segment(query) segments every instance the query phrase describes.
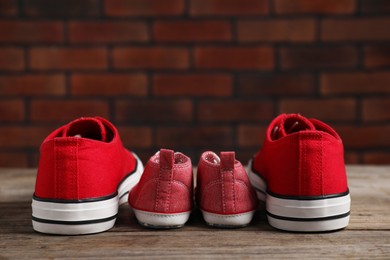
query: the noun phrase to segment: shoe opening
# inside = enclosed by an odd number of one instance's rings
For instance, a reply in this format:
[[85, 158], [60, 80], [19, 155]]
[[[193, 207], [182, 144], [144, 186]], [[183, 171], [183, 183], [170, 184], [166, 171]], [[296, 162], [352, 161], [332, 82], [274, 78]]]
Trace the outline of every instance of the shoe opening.
[[212, 164], [217, 165], [221, 164], [220, 163], [220, 159], [218, 155], [213, 152], [207, 152], [204, 157], [204, 159]]
[[[174, 155], [174, 164], [184, 164], [188, 162], [189, 158], [182, 153], [180, 152], [175, 152]], [[160, 161], [160, 151], [159, 151], [153, 156], [152, 161], [153, 161], [158, 164]]]
[[310, 119], [310, 120], [313, 124], [315, 126], [316, 130], [324, 132], [329, 134], [333, 136], [337, 139], [341, 139], [340, 137], [335, 130], [328, 125], [316, 119]]
[[314, 130], [315, 128], [311, 122], [307, 119], [303, 117], [298, 114], [289, 114], [282, 118], [281, 119], [280, 121], [276, 122], [276, 123], [272, 131], [271, 136], [272, 140], [276, 140], [280, 138], [297, 132], [309, 130]]
[[177, 164], [183, 164], [188, 162], [189, 158], [183, 154], [179, 152], [176, 152], [174, 155], [174, 163]]
[[112, 130], [109, 127], [99, 120], [95, 118], [80, 118], [70, 123], [64, 131], [63, 136], [66, 137], [70, 137], [85, 138], [99, 141], [108, 142], [112, 141], [114, 135]]

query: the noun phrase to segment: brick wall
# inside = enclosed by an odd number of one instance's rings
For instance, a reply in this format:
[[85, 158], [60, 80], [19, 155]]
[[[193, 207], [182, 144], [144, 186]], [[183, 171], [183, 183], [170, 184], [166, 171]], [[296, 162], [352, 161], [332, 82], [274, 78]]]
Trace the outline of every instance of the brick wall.
[[239, 159], [246, 161], [261, 145], [265, 128], [271, 119], [281, 112], [297, 112], [326, 121], [337, 129], [344, 140], [346, 148], [346, 162], [351, 163], [390, 164], [390, 4], [388, 0], [116, 0], [0, 0], [0, 166], [36, 166], [39, 146], [44, 137], [58, 126], [79, 116], [98, 115], [106, 117], [118, 126], [124, 143], [139, 154], [145, 160], [160, 147], [174, 148], [190, 155], [196, 163], [201, 152], [206, 149], [221, 150], [237, 150]]

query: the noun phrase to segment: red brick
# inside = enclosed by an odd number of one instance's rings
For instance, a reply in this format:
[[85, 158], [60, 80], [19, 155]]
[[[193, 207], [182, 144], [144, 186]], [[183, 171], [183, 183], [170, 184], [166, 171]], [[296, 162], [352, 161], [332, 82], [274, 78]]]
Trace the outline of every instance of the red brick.
[[9, 152], [0, 152], [0, 167], [12, 167], [25, 168], [29, 166], [28, 163], [28, 153], [24, 152], [11, 152], [7, 151]]
[[55, 129], [52, 127], [46, 127], [24, 126], [2, 126], [0, 129], [0, 143], [2, 148], [33, 148], [38, 149], [38, 148], [44, 139], [48, 134]]
[[371, 93], [382, 94], [386, 94], [390, 93], [390, 72], [351, 72], [349, 73], [330, 73], [322, 74], [320, 80], [321, 93], [325, 94], [367, 94]]
[[158, 74], [153, 76], [153, 94], [159, 96], [224, 96], [228, 96], [232, 95], [233, 81], [232, 77], [227, 74]]
[[387, 0], [362, 0], [360, 5], [360, 9], [362, 13], [376, 14], [385, 13], [389, 13], [390, 11], [390, 2]]
[[0, 122], [16, 122], [24, 120], [24, 102], [21, 100], [17, 100], [11, 99], [13, 100], [0, 100]]
[[339, 98], [337, 99], [328, 99], [324, 100], [314, 99], [289, 99], [281, 101], [279, 111], [282, 113], [299, 113], [307, 117], [311, 117], [326, 121], [353, 121], [356, 116], [356, 103], [355, 99], [349, 98]]
[[268, 47], [199, 47], [195, 49], [195, 66], [199, 69], [219, 69], [242, 70], [269, 70], [274, 68], [274, 53], [272, 48]]
[[101, 116], [107, 118], [109, 113], [109, 108], [108, 103], [104, 101], [92, 100], [57, 100], [51, 99], [49, 100], [41, 99], [39, 100], [34, 100], [31, 102], [30, 117], [32, 121], [39, 122], [67, 122], [79, 117], [86, 116]]
[[366, 164], [385, 165], [389, 165], [390, 163], [390, 152], [365, 152], [363, 156], [363, 163]]
[[0, 70], [11, 71], [15, 71], [22, 70], [24, 67], [24, 59], [23, 50], [19, 48], [15, 48], [9, 47], [11, 48], [1, 48], [0, 51]]
[[238, 145], [241, 147], [252, 147], [259, 148], [262, 144], [265, 137], [267, 127], [265, 126], [241, 125], [238, 128]]
[[268, 120], [272, 118], [273, 114], [273, 104], [269, 101], [241, 101], [226, 100], [222, 101], [203, 101], [199, 103], [197, 116], [200, 121], [215, 122], [235, 122], [250, 121], [257, 122], [261, 120]]
[[357, 152], [352, 152], [346, 151], [344, 154], [344, 160], [346, 164], [357, 164], [361, 163], [359, 158], [359, 154], [355, 153]]
[[94, 96], [145, 96], [147, 93], [147, 79], [145, 75], [140, 73], [135, 74], [73, 74], [71, 78], [71, 94], [75, 95]]
[[118, 127], [118, 130], [123, 144], [131, 150], [134, 148], [149, 148], [152, 144], [152, 129], [148, 127], [129, 127], [121, 126], [123, 127]]
[[249, 74], [240, 75], [238, 79], [238, 94], [245, 96], [263, 96], [265, 95], [278, 96], [289, 95], [287, 96], [296, 95], [308, 95], [313, 93], [315, 80], [314, 76], [307, 74], [260, 74]]
[[134, 47], [132, 48], [117, 48], [113, 50], [114, 66], [117, 68], [126, 68], [149, 69], [184, 69], [189, 67], [189, 53], [187, 49], [183, 48], [161, 47]]
[[381, 67], [390, 66], [390, 46], [388, 45], [381, 45], [377, 46], [369, 46], [364, 48], [365, 56], [364, 62], [365, 66], [370, 68], [377, 67]]
[[64, 30], [62, 22], [46, 21], [0, 21], [0, 42], [5, 43], [59, 43], [63, 41], [64, 37]]
[[151, 99], [147, 100], [141, 100], [121, 100], [116, 102], [115, 110], [116, 120], [122, 122], [143, 122], [147, 123], [156, 122], [188, 122], [192, 120], [193, 109], [192, 102], [184, 99], [180, 100], [155, 100]]
[[38, 74], [34, 75], [28, 74], [23, 74], [25, 75], [0, 76], [0, 95], [5, 96], [38, 96], [42, 95], [49, 96], [57, 96], [66, 94], [65, 81], [65, 77], [60, 74]]
[[249, 161], [253, 156], [259, 149], [261, 147], [257, 146], [259, 147], [247, 148], [238, 148], [236, 151], [236, 159], [238, 160], [245, 166], [247, 165]]
[[369, 98], [363, 99], [362, 108], [362, 117], [364, 121], [369, 122], [379, 121], [390, 122], [390, 97], [388, 98]]
[[328, 19], [324, 20], [321, 24], [321, 39], [325, 41], [371, 41], [390, 40], [390, 35], [389, 31], [390, 23], [390, 18], [358, 18], [354, 19]]
[[[232, 130], [228, 127], [210, 126], [201, 126], [199, 127], [163, 127], [157, 128], [157, 139], [156, 143], [158, 147], [185, 148], [198, 148], [203, 147], [215, 150], [219, 148], [229, 148], [233, 145], [232, 140]], [[197, 162], [193, 162], [194, 164]]]
[[211, 42], [230, 41], [232, 38], [231, 27], [229, 21], [217, 21], [209, 20], [193, 21], [184, 20], [180, 21], [158, 21], [154, 23], [153, 28], [154, 40], [158, 42]]
[[99, 5], [98, 0], [23, 0], [24, 13], [29, 16], [40, 17], [61, 18], [60, 17], [66, 18], [71, 17], [95, 17], [99, 15]]
[[18, 12], [17, 1], [15, 0], [1, 0], [0, 3], [0, 15], [11, 16], [16, 15]]
[[32, 48], [30, 51], [30, 65], [32, 69], [46, 70], [61, 69], [105, 69], [107, 66], [107, 53], [106, 49], [102, 48], [97, 48], [93, 47], [87, 48], [74, 48], [51, 47], [47, 48]]
[[29, 152], [28, 157], [28, 167], [31, 168], [38, 168], [39, 160], [40, 157], [39, 148], [35, 149], [33, 149], [33, 150]]
[[312, 19], [275, 19], [271, 20], [254, 20], [238, 21], [238, 37], [239, 41], [244, 42], [312, 42], [315, 40], [316, 28], [315, 21]]
[[339, 134], [343, 140], [344, 145], [347, 149], [356, 148], [369, 148], [376, 149], [390, 147], [390, 134], [389, 136], [390, 129], [390, 125], [382, 125], [380, 126], [335, 126], [335, 129]]
[[356, 0], [293, 0], [295, 1], [287, 0], [274, 0], [275, 8], [275, 12], [278, 14], [351, 14], [355, 12], [356, 6]]
[[79, 21], [75, 21], [69, 23], [69, 38], [72, 43], [117, 43], [140, 42], [144, 42], [148, 39], [147, 28], [145, 23], [137, 22], [121, 22], [117, 21], [111, 22], [80, 21]]
[[104, 0], [104, 6], [105, 14], [109, 16], [161, 16], [180, 15], [184, 13], [184, 0], [166, 0], [162, 1], [158, 0], [134, 0], [130, 1], [126, 0]]
[[[150, 147], [147, 149], [137, 149], [136, 152], [137, 155], [143, 163], [143, 165], [145, 165], [153, 154], [157, 152], [158, 148]], [[186, 155], [188, 155], [187, 153]], [[131, 150], [131, 147], [130, 148]]]
[[257, 15], [263, 15], [268, 14], [269, 10], [268, 1], [266, 0], [239, 0], [241, 1], [233, 0], [190, 0], [190, 14], [194, 16], [234, 16]]
[[335, 68], [342, 68], [353, 67], [357, 65], [358, 61], [358, 54], [356, 48], [352, 47], [346, 47], [342, 46], [340, 47], [298, 47], [282, 48], [280, 52], [280, 56], [281, 66], [284, 69], [312, 69]]

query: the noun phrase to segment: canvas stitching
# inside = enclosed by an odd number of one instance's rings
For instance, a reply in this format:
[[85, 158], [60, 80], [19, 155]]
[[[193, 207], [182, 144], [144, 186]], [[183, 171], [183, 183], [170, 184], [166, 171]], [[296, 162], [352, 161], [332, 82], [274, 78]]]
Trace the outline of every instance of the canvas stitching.
[[221, 179], [222, 195], [222, 202], [223, 212], [227, 211], [226, 210], [226, 201], [225, 197], [224, 184], [224, 177], [223, 170], [220, 171]]

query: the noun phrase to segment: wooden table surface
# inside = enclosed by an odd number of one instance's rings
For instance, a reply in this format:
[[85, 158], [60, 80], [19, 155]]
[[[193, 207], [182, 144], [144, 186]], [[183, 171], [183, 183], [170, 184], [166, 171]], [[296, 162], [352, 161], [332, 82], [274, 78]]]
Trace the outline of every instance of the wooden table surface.
[[206, 226], [198, 210], [194, 211], [185, 227], [173, 230], [154, 230], [146, 229], [137, 224], [135, 217], [127, 206], [122, 206], [114, 228], [104, 233], [80, 236], [59, 236], [39, 234], [33, 231], [31, 223], [31, 196], [34, 190], [35, 176], [35, 169], [0, 169], [0, 259], [51, 259], [55, 258], [84, 259], [127, 259], [131, 257], [144, 259], [221, 258], [247, 259], [256, 258], [296, 258], [301, 259], [324, 258], [351, 258], [370, 259], [375, 258], [390, 259], [390, 166], [347, 166], [352, 203], [350, 224], [346, 229], [335, 232], [308, 234], [277, 231], [268, 225], [263, 211], [258, 211], [253, 221], [248, 227], [237, 229], [219, 229]]

